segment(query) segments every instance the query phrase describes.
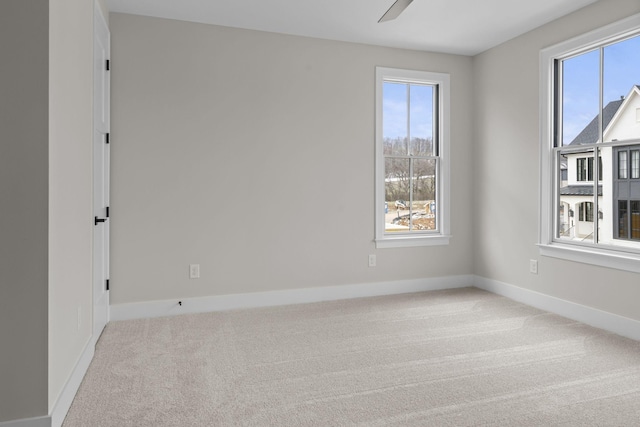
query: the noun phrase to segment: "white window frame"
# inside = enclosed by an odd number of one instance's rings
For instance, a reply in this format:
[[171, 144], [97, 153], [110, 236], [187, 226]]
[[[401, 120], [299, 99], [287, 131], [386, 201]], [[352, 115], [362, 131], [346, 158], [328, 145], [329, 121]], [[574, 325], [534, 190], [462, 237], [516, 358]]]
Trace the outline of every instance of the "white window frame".
[[[375, 238], [376, 248], [410, 247], [421, 246], [448, 245], [451, 236], [450, 229], [450, 144], [449, 140], [450, 116], [450, 74], [380, 67], [376, 67], [375, 89], [376, 115], [375, 150], [376, 159], [375, 180]], [[439, 160], [436, 175], [436, 211], [437, 231], [422, 232], [400, 233], [385, 233], [385, 166], [383, 148], [382, 118], [383, 114], [383, 83], [387, 80], [391, 80], [409, 83], [438, 85], [437, 107], [438, 111], [437, 135], [433, 135], [439, 146], [438, 154]]]
[[539, 241], [538, 245], [541, 255], [633, 272], [640, 272], [640, 252], [600, 245], [580, 245], [562, 242], [554, 239], [555, 187], [559, 178], [558, 172], [554, 170], [553, 145], [554, 138], [555, 92], [555, 69], [557, 60], [582, 53], [612, 41], [640, 34], [640, 13], [622, 20], [542, 50], [540, 56], [540, 189]]

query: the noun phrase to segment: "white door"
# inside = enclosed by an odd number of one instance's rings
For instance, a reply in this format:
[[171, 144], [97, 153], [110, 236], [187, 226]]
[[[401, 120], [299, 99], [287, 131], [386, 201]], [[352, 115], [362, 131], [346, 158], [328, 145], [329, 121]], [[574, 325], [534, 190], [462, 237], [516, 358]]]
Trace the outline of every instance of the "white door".
[[110, 34], [99, 5], [95, 2], [94, 7], [94, 86], [93, 129], [93, 212], [94, 216], [93, 255], [93, 337], [97, 340], [109, 319], [109, 294], [108, 290], [109, 270], [109, 159], [110, 147], [109, 142], [110, 122], [109, 118], [110, 102], [109, 56], [110, 48]]

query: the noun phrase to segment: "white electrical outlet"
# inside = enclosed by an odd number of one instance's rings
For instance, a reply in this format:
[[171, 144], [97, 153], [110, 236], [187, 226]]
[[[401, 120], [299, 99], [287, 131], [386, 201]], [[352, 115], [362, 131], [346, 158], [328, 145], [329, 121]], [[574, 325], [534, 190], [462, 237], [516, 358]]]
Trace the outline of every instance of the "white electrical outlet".
[[534, 259], [530, 259], [530, 273], [534, 274], [538, 274], [538, 261]]
[[189, 278], [192, 279], [196, 279], [200, 278], [200, 265], [198, 264], [190, 264], [189, 267]]
[[368, 257], [368, 266], [371, 267], [375, 267], [376, 265], [376, 255], [374, 254], [370, 254]]

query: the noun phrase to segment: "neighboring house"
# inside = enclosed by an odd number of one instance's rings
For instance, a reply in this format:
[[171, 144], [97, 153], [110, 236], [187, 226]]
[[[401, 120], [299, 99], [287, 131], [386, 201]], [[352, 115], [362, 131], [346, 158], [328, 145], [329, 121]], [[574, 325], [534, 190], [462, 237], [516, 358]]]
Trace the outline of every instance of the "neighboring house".
[[[625, 145], [610, 147], [601, 147], [598, 162], [594, 162], [594, 154], [595, 144], [600, 143], [599, 134], [599, 118], [597, 115], [575, 138], [569, 145], [578, 147], [584, 146], [585, 150], [565, 155], [560, 160], [560, 201], [559, 209], [561, 237], [580, 240], [593, 239], [594, 214], [599, 216], [599, 243], [625, 246], [628, 240], [640, 240], [640, 145]], [[627, 96], [619, 100], [608, 103], [603, 110], [604, 142], [640, 139], [640, 86], [635, 85]], [[594, 179], [597, 173], [599, 180], [597, 191], [597, 213], [594, 198]]]

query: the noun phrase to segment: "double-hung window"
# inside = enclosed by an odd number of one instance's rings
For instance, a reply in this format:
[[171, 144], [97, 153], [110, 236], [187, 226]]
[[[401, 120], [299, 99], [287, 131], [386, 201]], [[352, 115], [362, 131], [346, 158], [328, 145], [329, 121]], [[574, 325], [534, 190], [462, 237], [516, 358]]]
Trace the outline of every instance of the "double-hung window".
[[638, 118], [640, 106], [640, 14], [541, 51], [541, 185], [540, 246], [542, 254], [583, 262], [640, 272], [640, 122]]
[[375, 202], [376, 228], [375, 239], [377, 247], [424, 246], [448, 244], [450, 231], [449, 210], [449, 74], [376, 67], [376, 147]]

